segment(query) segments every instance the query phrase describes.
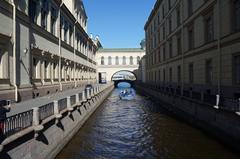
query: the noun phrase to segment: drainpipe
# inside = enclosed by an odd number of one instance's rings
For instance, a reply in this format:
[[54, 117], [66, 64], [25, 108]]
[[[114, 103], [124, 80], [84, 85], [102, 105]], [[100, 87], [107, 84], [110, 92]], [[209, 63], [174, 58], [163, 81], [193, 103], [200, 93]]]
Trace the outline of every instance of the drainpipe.
[[63, 4], [62, 2], [59, 8], [59, 11], [58, 16], [59, 22], [58, 26], [59, 30], [59, 70], [58, 74], [59, 80], [60, 91], [62, 91], [62, 82], [61, 84], [62, 77], [61, 62], [61, 15], [60, 17], [61, 13], [61, 8]]
[[217, 45], [218, 49], [218, 95], [222, 96], [221, 95], [221, 18], [220, 14], [221, 14], [220, 4], [220, 0], [218, 0], [217, 4], [218, 12], [218, 19], [217, 17], [218, 21], [218, 45], [217, 43], [218, 47]]
[[16, 6], [14, 2], [14, 0], [12, 0], [11, 3], [13, 7], [13, 27], [12, 25], [13, 29], [12, 37], [13, 43], [13, 61], [12, 59], [13, 63], [13, 83], [15, 90], [15, 100], [17, 103], [18, 99], [18, 87], [16, 83], [17, 83], [16, 76]]

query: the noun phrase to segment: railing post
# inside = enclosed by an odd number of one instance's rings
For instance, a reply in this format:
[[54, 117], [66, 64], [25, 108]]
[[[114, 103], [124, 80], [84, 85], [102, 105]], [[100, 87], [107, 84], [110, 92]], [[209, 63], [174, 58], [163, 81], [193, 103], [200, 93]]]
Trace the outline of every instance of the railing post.
[[76, 100], [76, 104], [79, 105], [79, 96], [78, 92], [75, 96]]
[[94, 88], [92, 88], [91, 91], [91, 97], [94, 97]]
[[59, 121], [59, 120], [62, 116], [60, 113], [58, 105], [58, 101], [55, 100], [54, 103], [54, 113], [56, 120], [55, 124], [56, 122], [56, 125]]
[[87, 89], [87, 97], [88, 101], [90, 98], [91, 100], [90, 93], [89, 91], [91, 90]]
[[72, 110], [73, 112], [73, 109], [71, 105], [70, 96], [67, 96], [67, 105], [68, 115], [72, 114], [71, 113]]
[[214, 108], [219, 109], [219, 107], [220, 95], [216, 95], [216, 106], [215, 104]]
[[83, 89], [82, 94], [82, 101], [85, 102], [87, 101], [85, 95], [85, 91]]
[[41, 131], [44, 127], [41, 125], [40, 124], [39, 107], [34, 107], [33, 110], [33, 124], [35, 133], [34, 136], [36, 139], [38, 136], [39, 131]]

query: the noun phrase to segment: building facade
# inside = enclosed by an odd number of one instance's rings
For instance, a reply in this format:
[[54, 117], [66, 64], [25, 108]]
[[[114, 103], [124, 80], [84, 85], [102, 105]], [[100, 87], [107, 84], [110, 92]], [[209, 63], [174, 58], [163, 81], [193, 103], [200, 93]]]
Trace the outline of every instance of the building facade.
[[6, 0], [2, 0], [0, 3], [0, 87], [0, 99], [11, 99], [17, 101], [33, 98], [80, 86], [85, 83], [96, 82], [96, 64], [95, 59], [96, 51], [100, 45], [98, 38], [92, 39], [87, 33], [87, 17], [82, 0], [24, 0], [20, 1]]
[[133, 71], [139, 67], [139, 62], [141, 59], [145, 54], [144, 46], [140, 48], [110, 48], [112, 49], [106, 48], [102, 48], [97, 51], [97, 57], [96, 55], [97, 63], [97, 68], [98, 74], [104, 74], [104, 77], [106, 74], [106, 81], [111, 81], [114, 74], [120, 71], [128, 71], [133, 73]]
[[240, 98], [240, 23], [240, 0], [157, 0], [155, 5], [145, 25], [146, 45], [146, 71], [147, 83], [157, 86], [179, 89], [181, 94], [193, 94], [198, 95], [207, 94], [215, 96], [218, 95], [225, 98], [236, 99]]

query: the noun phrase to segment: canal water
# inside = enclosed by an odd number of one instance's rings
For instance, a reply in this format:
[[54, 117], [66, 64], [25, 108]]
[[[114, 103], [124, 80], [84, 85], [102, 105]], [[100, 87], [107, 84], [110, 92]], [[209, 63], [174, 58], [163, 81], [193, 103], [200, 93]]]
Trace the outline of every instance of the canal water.
[[156, 158], [161, 159], [239, 159], [240, 155], [232, 151], [214, 139], [208, 136], [201, 131], [191, 126], [168, 115], [165, 111], [160, 109], [159, 105], [155, 104], [145, 97], [136, 94], [135, 99], [131, 101], [124, 101], [119, 99], [118, 95], [120, 90], [119, 89], [115, 89], [110, 96], [97, 110], [80, 130], [55, 159], [133, 159], [137, 158], [148, 159]]

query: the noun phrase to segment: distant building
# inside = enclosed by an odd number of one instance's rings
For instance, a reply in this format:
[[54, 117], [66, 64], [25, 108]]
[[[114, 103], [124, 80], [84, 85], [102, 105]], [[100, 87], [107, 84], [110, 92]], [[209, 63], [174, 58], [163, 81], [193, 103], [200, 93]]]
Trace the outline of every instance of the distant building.
[[112, 76], [120, 71], [128, 71], [133, 72], [133, 70], [137, 69], [139, 65], [139, 62], [144, 55], [145, 55], [145, 51], [144, 48], [140, 47], [142, 48], [100, 48], [97, 52], [97, 64], [99, 77], [101, 77], [101, 74], [103, 74], [107, 81], [111, 81], [112, 80]]
[[166, 87], [181, 88], [181, 92], [193, 92], [197, 94], [207, 94], [214, 95], [219, 94], [227, 98], [239, 98], [240, 96], [240, 36], [240, 0], [157, 0], [155, 5], [145, 25], [146, 39], [146, 61], [147, 83], [161, 87], [162, 86]]
[[95, 59], [96, 51], [101, 45], [97, 38], [93, 39], [87, 35], [87, 17], [82, 0], [24, 0], [20, 1], [6, 0], [0, 0], [0, 58], [0, 99], [10, 99], [18, 101], [37, 97], [63, 90], [73, 88], [83, 84], [96, 81], [96, 64]]

